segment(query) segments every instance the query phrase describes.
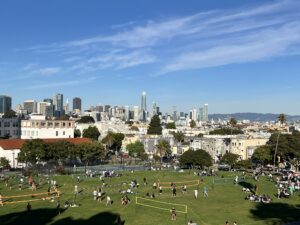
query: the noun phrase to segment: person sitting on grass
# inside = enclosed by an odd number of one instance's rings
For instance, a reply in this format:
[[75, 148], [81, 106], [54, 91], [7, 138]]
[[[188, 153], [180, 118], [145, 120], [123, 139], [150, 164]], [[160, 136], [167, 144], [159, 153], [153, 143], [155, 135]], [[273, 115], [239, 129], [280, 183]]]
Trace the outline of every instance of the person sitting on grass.
[[153, 193], [152, 192], [151, 198], [155, 199], [153, 198], [155, 198], [155, 194]]
[[2, 195], [0, 193], [0, 205], [3, 206], [3, 204]]
[[66, 209], [70, 207], [70, 204], [68, 200], [66, 202], [65, 200], [64, 207]]
[[111, 205], [112, 205], [112, 202], [110, 196], [107, 196], [106, 199], [106, 206]]

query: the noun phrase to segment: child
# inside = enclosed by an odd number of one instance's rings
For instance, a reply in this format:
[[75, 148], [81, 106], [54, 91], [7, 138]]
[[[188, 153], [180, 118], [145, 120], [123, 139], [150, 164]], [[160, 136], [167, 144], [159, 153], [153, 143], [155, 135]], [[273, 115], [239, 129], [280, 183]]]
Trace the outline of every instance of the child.
[[198, 190], [196, 190], [198, 189], [194, 190], [194, 196], [197, 200], [198, 196]]
[[171, 220], [174, 221], [176, 220], [176, 212], [175, 208], [172, 208], [171, 213]]

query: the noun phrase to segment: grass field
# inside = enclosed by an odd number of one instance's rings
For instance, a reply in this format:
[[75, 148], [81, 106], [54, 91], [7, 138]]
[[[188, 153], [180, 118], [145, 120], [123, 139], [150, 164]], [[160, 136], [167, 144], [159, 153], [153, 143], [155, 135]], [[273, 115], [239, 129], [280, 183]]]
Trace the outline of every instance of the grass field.
[[[200, 185], [199, 198], [195, 199], [192, 191], [198, 187], [188, 187], [187, 194], [182, 194], [180, 185], [177, 188], [177, 197], [171, 197], [171, 189], [164, 189], [162, 196], [155, 192], [156, 198], [155, 200], [175, 204], [187, 205], [188, 211], [187, 215], [178, 213], [176, 221], [170, 221], [170, 212], [158, 209], [157, 208], [172, 208], [172, 205], [167, 204], [153, 203], [156, 208], [151, 208], [135, 204], [135, 197], [145, 197], [146, 193], [153, 193], [152, 184], [158, 181], [171, 182], [193, 180], [199, 179], [188, 171], [181, 173], [169, 171], [148, 171], [146, 172], [123, 173], [123, 177], [117, 177], [110, 180], [106, 178], [106, 183], [112, 187], [103, 188], [114, 202], [111, 206], [105, 206], [105, 201], [101, 202], [93, 200], [92, 192], [94, 188], [101, 185], [99, 178], [86, 178], [82, 176], [82, 181], [78, 184], [75, 177], [68, 175], [54, 177], [60, 187], [59, 189], [62, 194], [60, 198], [61, 208], [66, 200], [73, 201], [74, 197], [74, 185], [77, 184], [79, 190], [83, 190], [78, 196], [76, 200], [81, 206], [77, 208], [68, 208], [58, 215], [56, 208], [56, 202], [51, 202], [48, 200], [43, 200], [31, 203], [32, 207], [32, 212], [28, 215], [26, 212], [26, 202], [17, 204], [11, 204], [0, 207], [0, 225], [22, 224], [25, 225], [61, 224], [68, 225], [73, 224], [77, 225], [86, 224], [117, 225], [121, 224], [132, 225], [165, 225], [169, 224], [180, 225], [187, 224], [187, 220], [192, 220], [199, 225], [218, 225], [225, 224], [226, 219], [232, 224], [234, 220], [239, 224], [247, 225], [282, 224], [293, 221], [300, 221], [300, 198], [298, 192], [290, 199], [277, 199], [274, 195], [277, 191], [275, 184], [263, 176], [257, 184], [259, 194], [269, 194], [273, 199], [271, 204], [254, 203], [244, 199], [246, 194], [242, 190], [241, 186], [232, 185], [235, 174], [230, 172], [221, 175], [232, 178], [232, 182], [220, 183], [212, 187], [212, 177], [204, 177], [204, 181]], [[117, 192], [123, 187], [118, 185], [125, 182], [129, 184], [132, 179], [137, 180], [141, 187], [136, 190], [138, 194], [129, 196], [131, 203], [126, 206], [121, 206], [120, 201], [122, 195]], [[5, 186], [4, 181], [0, 181], [0, 193], [4, 196], [9, 196], [25, 194], [30, 194], [33, 192], [27, 188], [19, 192], [17, 185], [18, 181], [17, 178], [11, 190]], [[49, 185], [45, 184], [33, 193], [46, 192]], [[203, 198], [203, 188], [205, 185], [208, 189], [209, 198]], [[242, 185], [254, 185], [253, 179], [249, 178]], [[147, 178], [148, 185], [144, 187], [143, 182], [143, 177]], [[35, 180], [41, 179], [46, 180], [43, 176]], [[126, 185], [123, 189], [127, 189], [130, 185]], [[33, 198], [20, 198], [26, 200]]]

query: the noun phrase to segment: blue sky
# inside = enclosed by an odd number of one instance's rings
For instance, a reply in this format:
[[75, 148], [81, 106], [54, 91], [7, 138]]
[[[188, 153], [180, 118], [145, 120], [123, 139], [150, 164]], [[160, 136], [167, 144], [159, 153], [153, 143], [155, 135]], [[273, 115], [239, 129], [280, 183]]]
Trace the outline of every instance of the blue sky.
[[143, 90], [147, 91], [148, 108], [153, 100], [165, 111], [171, 111], [173, 105], [180, 111], [187, 111], [195, 107], [198, 108], [205, 103], [209, 103], [210, 113], [255, 112], [263, 112], [300, 114], [300, 75], [300, 0], [253, 0], [249, 1], [231, 0], [196, 0], [184, 1], [180, 0], [164, 1], [157, 0], [97, 1], [75, 1], [71, 0], [57, 1], [10, 0], [0, 2], [0, 93], [12, 96], [14, 105], [29, 99], [41, 100], [59, 92], [64, 94], [65, 98], [81, 97], [85, 106], [100, 104], [123, 105], [140, 105], [140, 95]]

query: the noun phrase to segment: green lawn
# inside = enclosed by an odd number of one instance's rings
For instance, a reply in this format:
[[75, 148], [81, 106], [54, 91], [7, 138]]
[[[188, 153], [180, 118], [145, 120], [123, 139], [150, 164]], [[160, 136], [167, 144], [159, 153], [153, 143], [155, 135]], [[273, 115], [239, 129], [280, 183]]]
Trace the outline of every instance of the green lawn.
[[[170, 212], [143, 206], [137, 206], [135, 203], [135, 196], [144, 197], [147, 192], [153, 193], [152, 184], [159, 179], [161, 181], [177, 181], [196, 180], [198, 178], [188, 172], [182, 173], [175, 172], [151, 171], [145, 172], [125, 173], [119, 178], [105, 179], [110, 187], [125, 182], [129, 184], [131, 180], [136, 179], [141, 184], [137, 195], [130, 195], [131, 203], [126, 206], [121, 206], [120, 201], [122, 195], [117, 192], [122, 187], [105, 188], [105, 190], [114, 202], [112, 206], [105, 206], [105, 202], [98, 202], [93, 200], [92, 193], [94, 187], [102, 185], [99, 178], [85, 178], [78, 185], [74, 176], [54, 176], [60, 186], [59, 190], [63, 193], [60, 199], [62, 207], [66, 200], [73, 201], [74, 185], [77, 184], [80, 190], [84, 191], [77, 197], [77, 201], [81, 206], [78, 208], [69, 208], [58, 215], [56, 209], [56, 202], [44, 201], [33, 202], [31, 215], [26, 213], [26, 203], [0, 206], [0, 225], [17, 224], [29, 225], [56, 224], [79, 224], [94, 224], [115, 225], [119, 224], [134, 225], [163, 225], [167, 224], [182, 225], [187, 224], [187, 220], [191, 219], [199, 225], [202, 224], [222, 225], [227, 220], [232, 224], [234, 220], [239, 224], [247, 225], [278, 224], [282, 224], [292, 221], [300, 221], [300, 198], [298, 192], [290, 199], [276, 199], [274, 195], [277, 191], [275, 184], [271, 182], [266, 178], [261, 178], [257, 184], [259, 194], [269, 194], [273, 199], [272, 203], [267, 205], [251, 202], [244, 200], [246, 194], [241, 191], [242, 187], [234, 185], [230, 182], [223, 184], [219, 184], [212, 188], [212, 177], [204, 177], [204, 181], [200, 185], [199, 199], [194, 199], [192, 191], [198, 187], [189, 187], [187, 194], [183, 195], [178, 185], [176, 198], [171, 197], [171, 189], [165, 189], [162, 195], [158, 195], [156, 190], [156, 200], [166, 202], [180, 204], [184, 204], [188, 206], [188, 215], [178, 213], [176, 221], [170, 221]], [[33, 192], [27, 189], [19, 191], [17, 187], [17, 181], [16, 179], [11, 191], [5, 186], [4, 181], [0, 181], [0, 193], [4, 196], [9, 196], [29, 193]], [[205, 185], [208, 189], [209, 198], [203, 198], [203, 188]], [[35, 192], [47, 192], [48, 184], [45, 184]], [[226, 177], [231, 177], [233, 182], [235, 174], [230, 172], [222, 174]], [[157, 203], [153, 203], [154, 206], [161, 207], [168, 207], [172, 208], [172, 205], [165, 205]], [[149, 184], [145, 188], [143, 185], [143, 177], [146, 177]], [[245, 183], [254, 185], [253, 179], [249, 178]]]

